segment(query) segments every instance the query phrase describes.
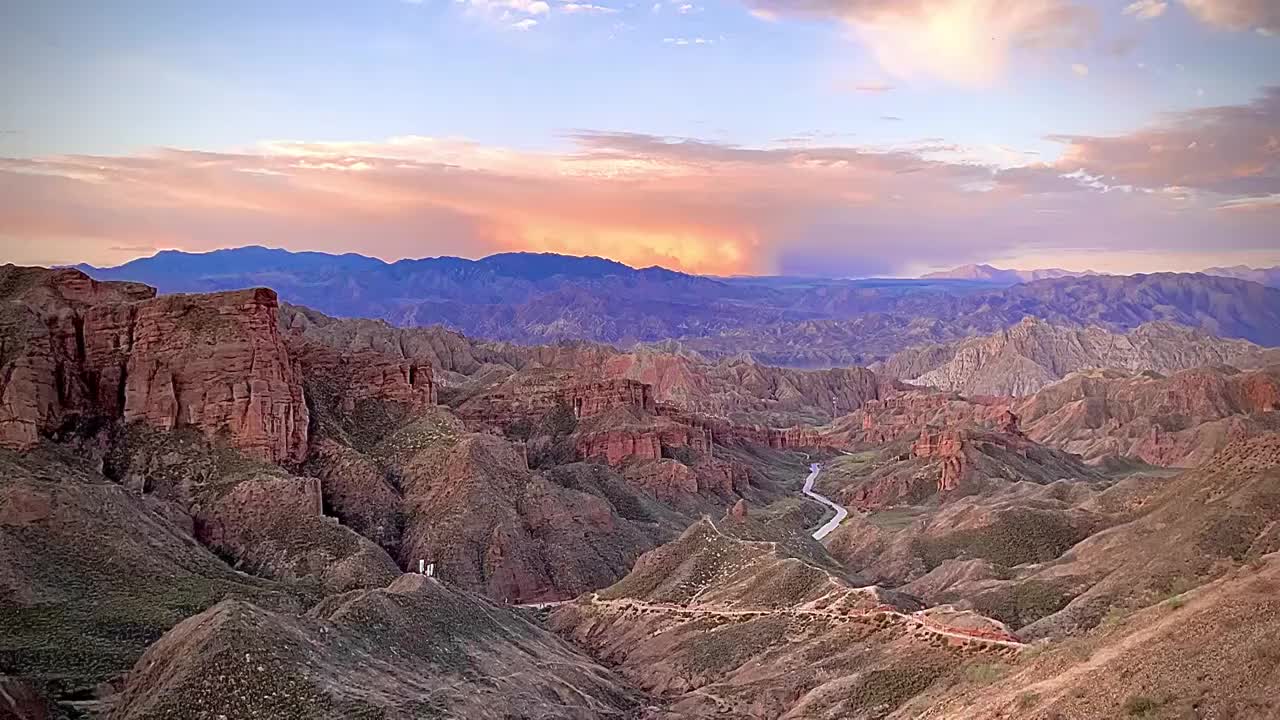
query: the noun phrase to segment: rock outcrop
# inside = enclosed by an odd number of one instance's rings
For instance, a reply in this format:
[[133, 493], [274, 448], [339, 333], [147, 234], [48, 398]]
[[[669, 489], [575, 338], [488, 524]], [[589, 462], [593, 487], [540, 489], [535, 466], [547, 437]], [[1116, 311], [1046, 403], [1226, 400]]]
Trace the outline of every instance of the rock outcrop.
[[582, 434], [577, 438], [576, 449], [578, 457], [585, 459], [601, 459], [613, 466], [619, 466], [628, 461], [652, 461], [662, 457], [662, 443], [656, 431], [645, 429], [614, 429]]
[[1280, 365], [1258, 370], [1243, 373], [1229, 368], [1201, 368], [1163, 376], [1153, 373], [1128, 373], [1120, 371], [1092, 371], [1077, 373], [1017, 404], [1014, 411], [1022, 418], [1021, 426], [1030, 438], [1099, 461], [1112, 457], [1129, 457], [1164, 466], [1196, 466], [1231, 442], [1264, 432], [1280, 430]]
[[839, 419], [824, 433], [827, 443], [840, 443], [844, 445], [889, 443], [914, 436], [922, 428], [930, 427], [951, 428], [970, 427], [999, 429], [1006, 432], [1016, 429], [1019, 420], [1008, 413], [1012, 400], [1005, 398], [966, 398], [954, 393], [915, 390], [880, 400], [869, 401], [861, 409]]
[[913, 455], [918, 458], [932, 459], [941, 463], [941, 471], [938, 476], [937, 487], [938, 493], [945, 493], [957, 488], [966, 468], [962, 434], [957, 431], [931, 431], [925, 430], [912, 445]]
[[240, 480], [214, 498], [194, 508], [194, 536], [224, 557], [234, 558], [237, 566], [260, 576], [283, 581], [316, 580], [329, 592], [344, 592], [349, 590], [384, 586], [401, 573], [388, 554], [374, 543], [322, 514], [321, 480], [278, 475], [259, 475]]
[[154, 297], [154, 290], [133, 284], [96, 283], [77, 271], [0, 267], [4, 324], [3, 384], [0, 388], [0, 444], [23, 449], [73, 423], [100, 417], [147, 424], [161, 429], [194, 428], [210, 439], [217, 437], [251, 457], [276, 463], [297, 464], [306, 456], [308, 416], [298, 367], [290, 360], [276, 326], [276, 293], [261, 289], [195, 296], [181, 295]]
[[[530, 471], [518, 447], [490, 434], [462, 434], [410, 452], [399, 463], [406, 507], [405, 530], [400, 549], [401, 565], [416, 567], [419, 559], [437, 563], [441, 577], [451, 583], [496, 599], [522, 602], [563, 599], [605, 585], [621, 576], [635, 556], [654, 545], [661, 528], [637, 523], [623, 517], [610, 499], [629, 509], [644, 508], [646, 503], [602, 466], [578, 464], [550, 469], [547, 476]], [[613, 484], [608, 493], [587, 491], [604, 483]]]
[[1134, 371], [1153, 371], [1165, 374], [1200, 366], [1221, 365], [1250, 368], [1262, 365], [1275, 354], [1248, 341], [1216, 337], [1200, 330], [1164, 322], [1146, 323], [1127, 333], [1114, 332], [1098, 327], [1063, 327], [1030, 317], [1017, 324], [991, 335], [939, 346], [929, 346], [903, 351], [877, 367], [884, 373], [917, 384], [970, 395], [1028, 396], [1073, 372], [1093, 368], [1110, 368]]

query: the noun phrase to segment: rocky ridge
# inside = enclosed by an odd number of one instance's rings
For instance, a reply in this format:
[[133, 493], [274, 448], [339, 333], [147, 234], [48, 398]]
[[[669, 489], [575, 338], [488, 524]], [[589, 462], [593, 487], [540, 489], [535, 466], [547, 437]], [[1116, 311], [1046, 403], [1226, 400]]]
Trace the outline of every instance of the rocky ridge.
[[1028, 316], [1018, 324], [986, 337], [975, 338], [945, 345], [902, 351], [875, 369], [915, 384], [976, 396], [1028, 396], [1073, 372], [1088, 369], [1110, 369], [1169, 373], [1202, 366], [1227, 365], [1248, 370], [1280, 359], [1280, 355], [1246, 341], [1217, 338], [1202, 331], [1166, 323], [1147, 323], [1127, 333], [1117, 333], [1098, 327], [1075, 328], [1056, 326]]

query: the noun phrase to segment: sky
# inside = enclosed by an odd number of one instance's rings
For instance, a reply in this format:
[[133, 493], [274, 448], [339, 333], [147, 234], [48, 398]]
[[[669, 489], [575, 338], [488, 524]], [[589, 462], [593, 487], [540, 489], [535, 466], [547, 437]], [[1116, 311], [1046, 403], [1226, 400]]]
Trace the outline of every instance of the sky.
[[1280, 264], [1280, 0], [596, 0], [265, 0], [201, 3], [185, 0], [9, 0], [0, 8], [0, 262], [114, 265], [164, 249], [200, 251], [251, 244], [397, 258], [454, 255], [474, 258], [510, 250], [563, 252], [711, 274], [911, 275], [966, 263], [1124, 272]]

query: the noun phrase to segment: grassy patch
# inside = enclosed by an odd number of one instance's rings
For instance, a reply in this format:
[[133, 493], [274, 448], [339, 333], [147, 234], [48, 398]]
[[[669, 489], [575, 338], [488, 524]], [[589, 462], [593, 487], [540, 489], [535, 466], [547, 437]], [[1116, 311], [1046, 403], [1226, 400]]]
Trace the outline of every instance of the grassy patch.
[[875, 527], [885, 530], [894, 531], [905, 529], [923, 515], [928, 512], [927, 508], [912, 506], [903, 506], [871, 513], [866, 516], [866, 520]]
[[861, 675], [850, 691], [848, 697], [849, 706], [877, 713], [866, 717], [883, 717], [926, 689], [944, 673], [940, 667], [928, 664], [916, 665], [904, 663], [891, 667], [872, 670]]
[[1149, 696], [1139, 695], [1127, 697], [1122, 707], [1127, 717], [1144, 719], [1149, 718], [1153, 718], [1160, 707], [1162, 703], [1156, 699]]
[[938, 539], [921, 539], [916, 542], [916, 549], [929, 568], [936, 567], [946, 560], [962, 556], [985, 558], [993, 562], [1010, 567], [1030, 562], [1044, 562], [1056, 558], [1088, 535], [1085, 531], [1074, 526], [1069, 519], [1057, 513], [1042, 512], [1024, 509], [1017, 509], [1000, 513], [991, 524], [984, 527], [962, 530]]
[[1004, 676], [1007, 669], [1005, 666], [988, 663], [978, 663], [964, 666], [964, 677], [971, 682], [978, 685], [988, 685], [994, 683]]
[[1024, 626], [1059, 611], [1071, 601], [1072, 595], [1052, 584], [1041, 580], [1028, 580], [1023, 582], [994, 589], [983, 593], [973, 598], [974, 609], [981, 613], [999, 620], [1015, 628]]

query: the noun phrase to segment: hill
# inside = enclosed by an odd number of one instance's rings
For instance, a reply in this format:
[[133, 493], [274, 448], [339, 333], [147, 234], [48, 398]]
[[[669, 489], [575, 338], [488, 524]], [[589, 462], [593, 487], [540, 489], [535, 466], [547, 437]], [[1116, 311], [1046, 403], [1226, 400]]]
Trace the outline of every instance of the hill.
[[1166, 322], [1146, 323], [1127, 333], [1112, 332], [1098, 327], [1062, 327], [1029, 317], [1018, 324], [988, 336], [906, 350], [875, 367], [878, 371], [917, 384], [970, 395], [1029, 395], [1077, 370], [1100, 368], [1167, 373], [1208, 365], [1229, 365], [1239, 368], [1257, 367], [1280, 357], [1280, 352], [1267, 350], [1246, 341], [1221, 339], [1202, 331]]

